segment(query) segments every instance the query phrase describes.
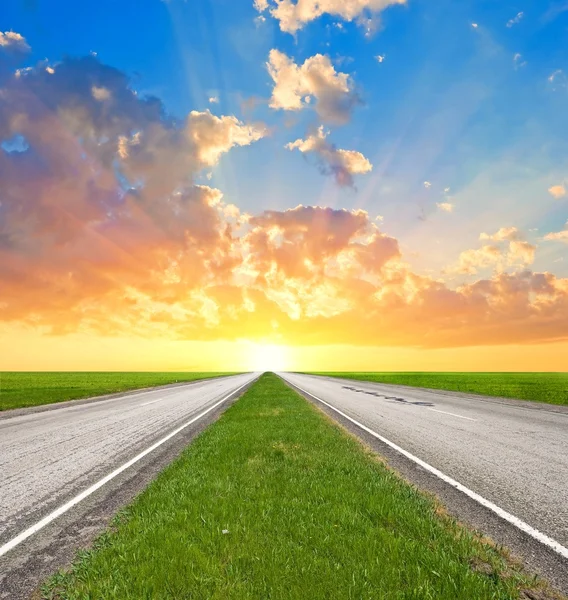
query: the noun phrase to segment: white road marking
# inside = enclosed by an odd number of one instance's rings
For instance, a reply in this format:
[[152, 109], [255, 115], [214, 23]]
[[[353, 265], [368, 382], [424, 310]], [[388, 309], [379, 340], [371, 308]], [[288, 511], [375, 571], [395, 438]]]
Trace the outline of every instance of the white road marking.
[[149, 402], [143, 403], [139, 406], [145, 406], [150, 405], [159, 401], [163, 400], [163, 398], [160, 398]]
[[476, 421], [476, 419], [471, 418], [460, 415], [453, 413], [445, 411], [439, 410], [433, 408], [429, 408], [429, 410], [436, 412], [445, 414], [464, 419], [472, 421]]
[[325, 405], [390, 447], [412, 461], [496, 514], [500, 517], [554, 551], [564, 558], [568, 558], [568, 549], [555, 540], [526, 523], [517, 517], [509, 513], [503, 509], [427, 463], [369, 428], [320, 398], [297, 385], [292, 383], [294, 387]]
[[154, 444], [103, 478], [33, 525], [0, 547], [0, 557], [4, 555], [28, 538], [62, 515], [103, 486], [166, 442], [186, 428], [216, 408], [241, 389], [251, 382], [247, 382], [227, 395], [222, 399]]

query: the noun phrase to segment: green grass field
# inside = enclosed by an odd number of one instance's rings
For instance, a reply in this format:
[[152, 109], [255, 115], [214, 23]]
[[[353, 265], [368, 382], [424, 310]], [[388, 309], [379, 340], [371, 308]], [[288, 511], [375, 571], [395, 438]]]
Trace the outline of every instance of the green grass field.
[[225, 373], [158, 372], [4, 372], [0, 372], [0, 411], [17, 408], [41, 405], [129, 390], [178, 382], [189, 381], [222, 375]]
[[503, 372], [499, 373], [451, 372], [319, 372], [314, 374], [341, 377], [373, 382], [413, 386], [519, 399], [562, 405], [568, 405], [568, 373], [519, 373]]
[[97, 540], [93, 548], [79, 554], [71, 568], [52, 577], [42, 589], [43, 599], [171, 600], [176, 599], [264, 599], [280, 600], [356, 599], [432, 600], [528, 598], [520, 591], [538, 584], [505, 561], [502, 554], [445, 516], [439, 505], [394, 475], [370, 452], [272, 374], [266, 374], [171, 464], [115, 521], [112, 529]]

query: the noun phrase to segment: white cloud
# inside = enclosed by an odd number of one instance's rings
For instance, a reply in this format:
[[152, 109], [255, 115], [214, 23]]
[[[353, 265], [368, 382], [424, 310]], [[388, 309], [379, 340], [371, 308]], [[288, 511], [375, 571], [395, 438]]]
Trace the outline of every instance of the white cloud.
[[377, 55], [376, 58], [376, 60], [380, 63], [384, 62], [386, 55]]
[[358, 174], [366, 174], [372, 170], [372, 164], [362, 153], [351, 150], [338, 149], [327, 141], [327, 134], [321, 125], [314, 134], [308, 136], [305, 140], [299, 139], [286, 145], [287, 149], [292, 150], [296, 149], [303, 153], [315, 153], [319, 159], [321, 168], [324, 173], [333, 175], [339, 186], [353, 186], [353, 175]]
[[513, 18], [512, 18], [506, 23], [506, 27], [510, 28], [519, 23], [522, 19], [524, 15], [525, 14], [521, 11]]
[[26, 40], [22, 35], [13, 31], [1, 32], [0, 30], [0, 48], [5, 48], [10, 50], [14, 50], [26, 52], [31, 49]]
[[563, 242], [568, 244], [568, 222], [567, 220], [564, 230], [557, 232], [551, 232], [544, 236], [544, 239], [548, 241], [558, 241]]
[[454, 206], [452, 203], [446, 202], [440, 202], [442, 203], [437, 203], [436, 206], [442, 211], [450, 213], [453, 212]]
[[549, 75], [547, 79], [550, 89], [555, 92], [559, 90], [566, 90], [568, 87], [568, 76], [562, 69], [558, 69]]
[[431, 188], [432, 184], [432, 183], [428, 181], [424, 181], [423, 186], [427, 189]]
[[274, 82], [274, 86], [270, 103], [271, 108], [296, 111], [304, 108], [315, 98], [315, 110], [322, 119], [333, 123], [342, 124], [348, 121], [354, 108], [360, 101], [350, 78], [347, 74], [336, 71], [329, 57], [318, 54], [307, 59], [303, 64], [299, 66], [285, 54], [273, 48], [269, 55], [269, 60], [267, 64], [268, 71]]
[[476, 23], [471, 23], [472, 28], [476, 29], [478, 28], [478, 24]]
[[341, 18], [349, 22], [356, 20], [365, 30], [365, 35], [370, 36], [376, 30], [379, 14], [388, 7], [394, 5], [406, 4], [406, 0], [296, 0], [254, 0], [254, 7], [260, 12], [268, 11], [278, 22], [281, 30], [290, 34], [294, 34], [308, 23], [326, 14]]
[[445, 189], [444, 187], [444, 193], [447, 193], [445, 194], [449, 193], [451, 188], [450, 187], [446, 187]]
[[513, 61], [515, 69], [521, 68], [525, 66], [526, 66], [527, 62], [523, 60], [522, 61], [522, 56], [520, 53], [516, 53], [513, 57]]
[[555, 199], [559, 199], [565, 196], [566, 196], [566, 189], [563, 183], [558, 185], [555, 185], [551, 186], [548, 190], [549, 194], [552, 195]]
[[215, 104], [219, 103], [219, 98], [216, 96], [212, 96], [208, 98], [208, 102], [211, 104]]

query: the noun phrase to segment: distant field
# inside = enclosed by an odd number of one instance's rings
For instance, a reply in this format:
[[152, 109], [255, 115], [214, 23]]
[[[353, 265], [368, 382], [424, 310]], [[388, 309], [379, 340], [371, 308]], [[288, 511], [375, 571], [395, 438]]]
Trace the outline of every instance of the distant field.
[[517, 373], [505, 372], [501, 373], [447, 372], [319, 372], [314, 374], [341, 377], [373, 382], [439, 389], [486, 395], [520, 399], [562, 405], [568, 405], [568, 373]]
[[73, 399], [84, 398], [111, 393], [178, 382], [190, 381], [229, 374], [228, 373], [162, 372], [0, 372], [0, 411], [16, 408], [34, 406], [65, 401]]
[[390, 472], [375, 456], [272, 374], [265, 374], [135, 500], [91, 549], [79, 553], [71, 568], [52, 577], [42, 589], [43, 598], [54, 600], [111, 598], [115, 600], [174, 599], [288, 600], [361, 599], [511, 600], [517, 598], [550, 598], [546, 595], [524, 595], [523, 591], [540, 583], [506, 562], [501, 552], [443, 515], [443, 510], [432, 500]]

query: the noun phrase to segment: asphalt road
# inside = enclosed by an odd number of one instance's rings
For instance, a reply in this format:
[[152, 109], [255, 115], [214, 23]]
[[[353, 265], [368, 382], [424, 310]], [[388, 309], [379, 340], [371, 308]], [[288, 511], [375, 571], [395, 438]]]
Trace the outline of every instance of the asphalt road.
[[[369, 383], [335, 378], [287, 373], [279, 373], [284, 380], [316, 396], [378, 434], [562, 545], [568, 548], [568, 408], [556, 406], [399, 386]], [[564, 589], [568, 563], [562, 557], [558, 564], [564, 565], [564, 574], [554, 578]], [[425, 471], [414, 464], [412, 469], [405, 469], [405, 475], [414, 480], [414, 471]], [[334, 411], [322, 405], [331, 416], [343, 420]], [[522, 553], [534, 553], [535, 543]], [[391, 447], [387, 447], [392, 456], [397, 453]], [[359, 435], [361, 429], [354, 426], [353, 431]]]
[[[243, 374], [124, 394], [114, 398], [90, 402], [75, 402], [53, 405], [49, 410], [31, 411], [8, 411], [0, 415], [0, 548], [114, 471], [206, 410], [256, 378], [257, 374]], [[89, 520], [80, 507], [82, 502], [44, 528], [50, 531], [51, 539], [46, 541], [44, 531], [36, 533], [0, 558], [0, 591], [5, 574], [16, 570], [35, 553], [40, 555], [37, 560], [46, 562], [54, 553], [54, 539], [58, 536], [57, 524], [60, 519], [68, 530], [75, 511], [76, 519]], [[125, 481], [140, 466], [136, 464], [128, 468], [118, 479]], [[19, 589], [3, 597], [20, 597], [19, 587], [13, 576], [9, 583]], [[186, 434], [185, 430], [164, 444], [164, 448]], [[155, 475], [164, 464], [160, 464], [152, 471]], [[153, 457], [149, 456], [140, 461], [141, 465]], [[113, 482], [108, 482], [104, 487], [112, 488]], [[40, 556], [42, 547], [46, 556]], [[224, 403], [216, 411], [224, 409]]]

